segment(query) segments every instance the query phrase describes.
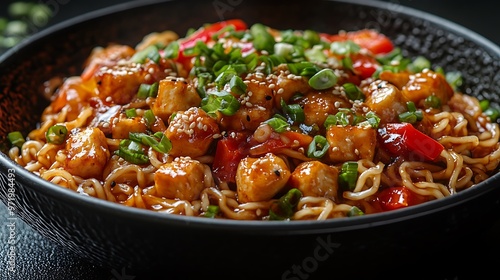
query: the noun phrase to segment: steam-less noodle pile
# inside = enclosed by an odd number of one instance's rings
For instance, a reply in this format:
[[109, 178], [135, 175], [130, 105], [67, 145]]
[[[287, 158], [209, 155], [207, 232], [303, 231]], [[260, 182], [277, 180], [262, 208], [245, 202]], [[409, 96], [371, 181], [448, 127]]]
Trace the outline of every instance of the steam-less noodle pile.
[[182, 38], [170, 31], [150, 34], [135, 47], [115, 44], [96, 48], [90, 56], [81, 75], [63, 78], [57, 77], [47, 82], [45, 91], [53, 94], [50, 104], [44, 111], [38, 128], [23, 136], [16, 132], [8, 134], [12, 144], [9, 156], [22, 166], [49, 181], [82, 194], [134, 207], [172, 214], [243, 220], [296, 220], [341, 218], [397, 209], [453, 195], [486, 179], [496, 172], [500, 157], [499, 130], [494, 109], [487, 102], [458, 92], [461, 77], [455, 73], [446, 73], [423, 57], [408, 58], [385, 36], [373, 30], [344, 31], [331, 35], [308, 30], [277, 30], [259, 23], [248, 26], [239, 19], [204, 25]]

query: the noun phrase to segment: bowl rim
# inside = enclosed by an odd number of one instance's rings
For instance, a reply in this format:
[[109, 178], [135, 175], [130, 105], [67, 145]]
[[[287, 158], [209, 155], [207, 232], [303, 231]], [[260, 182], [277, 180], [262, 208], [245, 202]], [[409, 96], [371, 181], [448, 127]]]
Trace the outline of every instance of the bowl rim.
[[[83, 195], [72, 190], [61, 187], [45, 180], [12, 161], [6, 154], [0, 153], [0, 169], [5, 171], [10, 169], [15, 171], [16, 175], [15, 179], [25, 186], [50, 198], [76, 207], [91, 208], [102, 213], [131, 220], [138, 219], [145, 222], [153, 222], [159, 225], [195, 227], [208, 230], [240, 231], [250, 234], [289, 234], [332, 233], [338, 231], [355, 230], [390, 224], [405, 220], [410, 220], [445, 210], [467, 202], [494, 190], [490, 182], [500, 180], [500, 172], [473, 187], [462, 191], [454, 195], [406, 208], [345, 219], [331, 219], [323, 221], [310, 220], [304, 221], [246, 221], [223, 219], [209, 219], [202, 217], [195, 217], [160, 213], [155, 211], [126, 206], [105, 200]], [[448, 33], [457, 34], [474, 42], [500, 59], [500, 47], [481, 35], [461, 25], [435, 15], [406, 6], [395, 3], [372, 0], [329, 0], [323, 2], [336, 2], [356, 6], [365, 6], [388, 11], [410, 17], [414, 17], [437, 25]], [[27, 38], [0, 56], [0, 65], [4, 64], [9, 58], [14, 57], [21, 50], [49, 35], [70, 29], [77, 25], [103, 17], [150, 5], [165, 4], [174, 0], [136, 0], [128, 2], [117, 4], [80, 15], [53, 25]]]

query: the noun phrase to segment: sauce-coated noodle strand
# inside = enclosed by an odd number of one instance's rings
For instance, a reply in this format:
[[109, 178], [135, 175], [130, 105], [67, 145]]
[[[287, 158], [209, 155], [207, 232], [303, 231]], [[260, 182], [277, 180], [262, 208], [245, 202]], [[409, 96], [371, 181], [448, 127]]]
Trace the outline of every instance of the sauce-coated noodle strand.
[[251, 220], [255, 219], [257, 215], [252, 211], [247, 210], [243, 209], [233, 209], [228, 206], [227, 197], [218, 190], [215, 188], [209, 188], [204, 190], [210, 195], [208, 196], [214, 197], [217, 201], [221, 211], [225, 214], [224, 215], [231, 219], [242, 220]]
[[301, 198], [297, 206], [298, 210], [292, 217], [293, 220], [309, 220], [313, 219], [318, 220], [324, 220], [328, 218], [341, 217], [345, 217], [345, 213], [349, 211], [353, 207], [349, 205], [343, 204], [336, 205], [332, 200], [322, 197], [315, 197], [307, 196], [302, 198]]

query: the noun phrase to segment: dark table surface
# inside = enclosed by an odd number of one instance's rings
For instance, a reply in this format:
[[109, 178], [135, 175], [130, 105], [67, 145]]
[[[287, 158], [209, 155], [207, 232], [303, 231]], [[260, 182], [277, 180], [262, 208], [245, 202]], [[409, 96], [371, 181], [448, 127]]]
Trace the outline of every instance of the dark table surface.
[[[9, 216], [5, 205], [0, 203], [0, 260], [0, 279], [72, 279], [76, 280], [93, 279], [138, 279], [138, 276], [127, 274], [127, 271], [119, 271], [111, 270], [89, 263], [63, 248], [56, 246], [33, 230], [20, 219]], [[492, 8], [490, 1], [450, 0], [437, 1], [433, 0], [390, 0], [389, 2], [418, 9], [447, 19], [463, 26], [483, 36], [496, 44], [500, 46], [500, 33], [498, 29], [500, 25], [500, 18], [496, 9]], [[444, 264], [435, 266], [435, 269], [443, 269], [447, 271], [445, 279], [481, 279], [485, 272], [494, 273], [488, 278], [499, 279], [499, 273], [490, 265], [500, 259], [497, 252], [500, 248], [500, 218], [490, 230], [479, 236], [477, 250], [460, 256], [453, 260], [435, 260]], [[89, 0], [85, 1], [73, 0], [67, 1], [39, 1], [43, 3], [56, 3], [54, 16], [50, 19], [50, 24], [54, 24], [84, 13], [123, 2], [118, 0]], [[7, 225], [13, 221], [16, 225], [16, 257], [17, 269], [15, 273], [7, 273], [6, 269], [8, 260], [7, 245], [9, 230]], [[486, 262], [477, 261], [470, 263], [469, 256], [474, 259], [485, 258], [491, 260]], [[5, 13], [6, 1], [2, 0], [0, 12]], [[477, 273], [476, 277], [468, 278]], [[415, 269], [409, 267], [409, 271]], [[401, 279], [407, 278], [402, 275]]]

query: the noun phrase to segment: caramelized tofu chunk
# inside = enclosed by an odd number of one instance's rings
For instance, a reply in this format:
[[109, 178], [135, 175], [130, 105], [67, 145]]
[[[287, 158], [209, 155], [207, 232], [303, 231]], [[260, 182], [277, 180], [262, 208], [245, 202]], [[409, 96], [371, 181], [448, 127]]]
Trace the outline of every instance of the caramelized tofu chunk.
[[409, 80], [407, 84], [403, 87], [401, 91], [404, 98], [417, 104], [429, 96], [433, 95], [437, 97], [441, 102], [441, 104], [447, 104], [450, 99], [453, 95], [454, 91], [448, 83], [445, 78], [442, 74], [431, 71], [431, 70], [426, 69], [421, 72], [409, 76]]
[[194, 158], [204, 155], [207, 151], [213, 141], [215, 135], [220, 133], [218, 125], [215, 119], [211, 118], [206, 112], [201, 109], [196, 107], [194, 107], [182, 112], [177, 112], [170, 122], [165, 134], [172, 143], [172, 148], [169, 154], [173, 156], [188, 156]]
[[159, 81], [158, 94], [152, 108], [155, 115], [161, 118], [164, 122], [168, 122], [168, 120], [172, 114], [178, 111], [184, 111], [192, 107], [200, 106], [201, 99], [193, 85], [186, 82], [182, 79], [167, 78]]
[[192, 201], [199, 198], [202, 190], [213, 185], [213, 179], [211, 175], [209, 167], [196, 160], [194, 160], [188, 157], [178, 157], [172, 161], [161, 166], [156, 172], [154, 178], [157, 195], [170, 199], [176, 199]]
[[363, 90], [366, 96], [365, 103], [371, 111], [375, 112], [380, 118], [381, 123], [397, 122], [399, 114], [407, 111], [406, 101], [404, 100], [400, 90], [395, 86], [386, 81], [378, 80], [371, 83], [366, 87]]
[[69, 137], [66, 144], [67, 157], [64, 163], [64, 169], [73, 174], [85, 178], [101, 178], [102, 172], [110, 157], [110, 153], [108, 147], [105, 135], [99, 128], [86, 128], [81, 130], [75, 130]]
[[261, 201], [265, 201], [271, 199], [280, 191], [284, 188], [287, 183], [290, 176], [290, 171], [283, 159], [271, 153], [267, 153], [266, 155], [258, 158], [247, 157], [240, 161], [237, 169], [236, 180], [238, 199], [241, 203]]
[[328, 153], [328, 156], [331, 161], [335, 163], [341, 163], [347, 161], [355, 161], [361, 159], [373, 160], [376, 144], [376, 131], [370, 127], [350, 126], [330, 126], [327, 131], [326, 138], [330, 146]]
[[304, 196], [326, 197], [335, 201], [338, 196], [338, 169], [328, 165], [319, 161], [310, 161], [308, 162], [304, 162], [298, 165], [292, 173], [290, 179], [289, 183], [292, 188], [296, 188], [300, 190]]

